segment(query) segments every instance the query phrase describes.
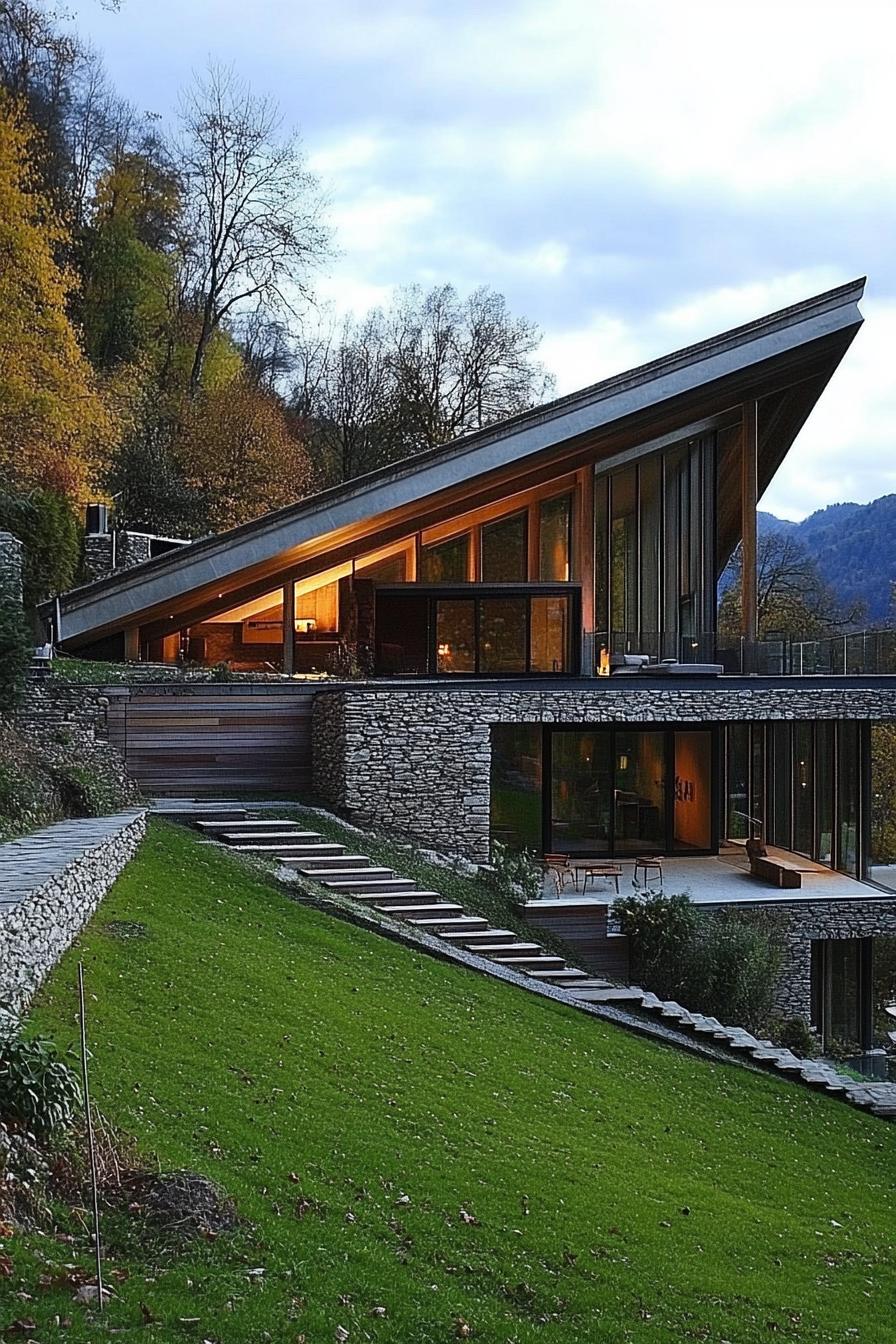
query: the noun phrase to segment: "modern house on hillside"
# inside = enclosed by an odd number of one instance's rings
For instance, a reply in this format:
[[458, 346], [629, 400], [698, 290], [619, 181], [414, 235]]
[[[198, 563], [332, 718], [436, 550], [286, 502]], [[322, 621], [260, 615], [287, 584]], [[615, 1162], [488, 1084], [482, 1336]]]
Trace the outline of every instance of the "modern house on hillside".
[[[805, 902], [797, 1004], [812, 994], [812, 1016], [828, 1034], [870, 1040], [867, 985], [873, 936], [896, 933], [893, 903], [882, 900], [870, 831], [871, 724], [896, 720], [896, 680], [888, 646], [840, 639], [801, 647], [757, 637], [757, 503], [859, 330], [863, 281], [857, 281], [502, 423], [68, 593], [46, 612], [57, 646], [87, 656], [217, 664], [300, 673], [327, 668], [335, 651], [349, 649], [366, 674], [362, 680], [321, 683], [314, 697], [313, 766], [318, 793], [358, 821], [399, 829], [439, 848], [485, 861], [492, 837], [533, 850], [623, 863], [641, 857], [731, 857], [743, 900], [779, 899], [774, 883], [802, 884], [787, 899]], [[716, 635], [717, 581], [739, 542], [744, 556], [741, 638], [721, 641]], [[743, 843], [752, 836], [777, 860], [762, 880], [744, 866]]]

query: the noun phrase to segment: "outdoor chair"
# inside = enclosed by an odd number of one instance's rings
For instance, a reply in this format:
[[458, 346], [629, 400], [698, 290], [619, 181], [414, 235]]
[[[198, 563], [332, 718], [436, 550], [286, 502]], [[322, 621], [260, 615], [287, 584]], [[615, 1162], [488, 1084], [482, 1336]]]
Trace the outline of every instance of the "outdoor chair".
[[576, 874], [570, 863], [569, 855], [560, 854], [544, 854], [544, 873], [553, 880], [556, 893], [559, 896], [569, 883], [576, 889]]

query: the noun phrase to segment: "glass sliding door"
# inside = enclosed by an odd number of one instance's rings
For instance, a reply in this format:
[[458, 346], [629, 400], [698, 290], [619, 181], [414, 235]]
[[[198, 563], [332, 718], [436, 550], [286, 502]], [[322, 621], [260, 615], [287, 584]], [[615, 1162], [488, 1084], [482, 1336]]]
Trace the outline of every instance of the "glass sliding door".
[[633, 636], [636, 641], [639, 628], [637, 474], [637, 469], [632, 467], [611, 476], [611, 500], [612, 514], [611, 537], [611, 594], [613, 630]]
[[542, 728], [540, 724], [509, 724], [491, 726], [491, 837], [513, 849], [538, 853], [541, 847], [542, 817]]
[[586, 856], [633, 857], [643, 854], [712, 852], [715, 843], [714, 798], [714, 733], [712, 729], [618, 728], [546, 728], [546, 770], [549, 775], [544, 847], [549, 852]]
[[598, 730], [554, 731], [551, 743], [551, 758], [549, 851], [574, 855], [579, 854], [602, 856], [610, 853], [613, 797], [613, 780], [610, 732]]
[[617, 729], [615, 733], [614, 760], [614, 828], [616, 854], [660, 853], [666, 848], [666, 749], [667, 733], [662, 730], [625, 732]]
[[848, 875], [859, 876], [860, 854], [859, 838], [860, 816], [860, 729], [857, 723], [841, 722], [838, 726], [838, 751], [837, 790], [839, 823], [838, 827], [837, 868]]

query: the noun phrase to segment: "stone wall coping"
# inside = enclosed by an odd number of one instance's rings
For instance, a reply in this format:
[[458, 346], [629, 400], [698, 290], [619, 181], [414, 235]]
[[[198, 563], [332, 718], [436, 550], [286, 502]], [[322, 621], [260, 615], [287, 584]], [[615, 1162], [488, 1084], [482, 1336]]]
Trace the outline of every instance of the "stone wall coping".
[[145, 809], [133, 808], [109, 816], [65, 820], [0, 845], [0, 914], [6, 913], [63, 870], [123, 831], [135, 821], [145, 815]]

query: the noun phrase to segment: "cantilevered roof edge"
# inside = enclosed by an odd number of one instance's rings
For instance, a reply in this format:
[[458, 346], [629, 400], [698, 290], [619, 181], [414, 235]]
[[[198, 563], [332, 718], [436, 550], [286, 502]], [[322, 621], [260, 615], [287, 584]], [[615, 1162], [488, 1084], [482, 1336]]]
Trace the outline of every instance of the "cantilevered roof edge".
[[864, 279], [858, 280], [524, 413], [496, 425], [390, 465], [228, 531], [70, 592], [60, 601], [66, 618], [62, 638], [73, 638], [114, 621], [126, 623], [155, 604], [209, 582], [215, 582], [293, 546], [445, 488], [595, 430], [810, 343], [862, 324], [857, 305], [864, 291]]

